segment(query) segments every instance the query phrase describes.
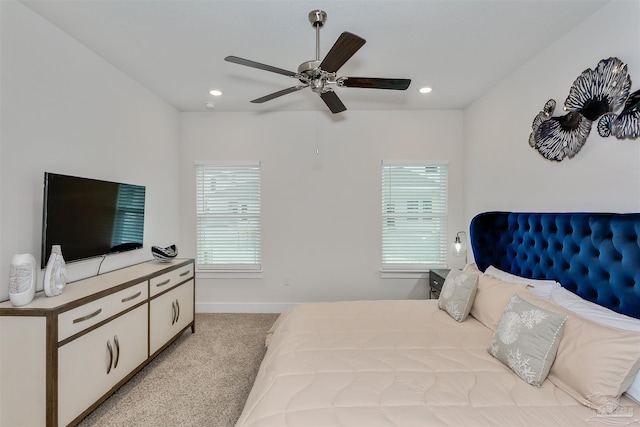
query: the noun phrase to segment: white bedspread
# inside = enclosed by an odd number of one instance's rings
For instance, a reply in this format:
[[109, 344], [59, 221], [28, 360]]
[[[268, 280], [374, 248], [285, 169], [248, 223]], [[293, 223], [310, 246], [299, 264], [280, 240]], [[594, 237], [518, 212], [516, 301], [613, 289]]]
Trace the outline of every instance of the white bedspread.
[[[237, 427], [262, 426], [294, 427], [333, 426], [375, 427], [380, 426], [564, 426], [603, 425], [591, 409], [586, 408], [547, 380], [540, 389], [529, 385], [488, 354], [486, 349], [493, 332], [471, 317], [459, 324], [438, 308], [436, 300], [403, 300], [399, 301], [366, 301], [304, 304], [282, 314], [274, 326], [266, 354], [254, 385], [238, 422]], [[640, 417], [640, 406], [635, 405], [633, 419]], [[633, 406], [630, 400], [623, 398], [623, 406]]]

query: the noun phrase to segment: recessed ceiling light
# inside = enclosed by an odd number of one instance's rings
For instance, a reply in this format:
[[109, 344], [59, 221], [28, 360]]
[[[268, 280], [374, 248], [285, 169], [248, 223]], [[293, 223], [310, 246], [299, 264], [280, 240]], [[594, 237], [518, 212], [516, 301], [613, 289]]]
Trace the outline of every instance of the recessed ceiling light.
[[419, 92], [424, 94], [429, 93], [432, 91], [432, 88], [428, 87], [423, 87], [419, 89]]
[[209, 109], [213, 109], [215, 108], [215, 104], [212, 102], [206, 102], [205, 105], [205, 107]]
[[221, 96], [222, 94], [222, 92], [218, 90], [215, 90], [215, 89], [208, 92], [213, 96]]

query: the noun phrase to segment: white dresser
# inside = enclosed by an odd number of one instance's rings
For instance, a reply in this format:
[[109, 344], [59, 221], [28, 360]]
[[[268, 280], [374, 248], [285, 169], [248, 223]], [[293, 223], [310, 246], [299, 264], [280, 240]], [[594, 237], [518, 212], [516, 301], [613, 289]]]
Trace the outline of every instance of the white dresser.
[[190, 259], [180, 259], [165, 263], [149, 261], [68, 284], [61, 295], [48, 299], [41, 291], [29, 305], [14, 308], [8, 301], [0, 303], [0, 426], [60, 426], [76, 424], [150, 361], [188, 328], [195, 332], [194, 310], [195, 298], [194, 262]]

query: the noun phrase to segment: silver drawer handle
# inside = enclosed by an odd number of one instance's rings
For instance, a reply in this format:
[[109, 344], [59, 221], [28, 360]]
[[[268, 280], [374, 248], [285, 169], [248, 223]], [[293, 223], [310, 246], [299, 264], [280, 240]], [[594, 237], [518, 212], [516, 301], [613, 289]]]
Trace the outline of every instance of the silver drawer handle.
[[172, 326], [176, 321], [176, 308], [175, 303], [176, 302], [172, 301]]
[[190, 274], [190, 270], [186, 271], [180, 274], [179, 276], [182, 277], [187, 275]]
[[135, 299], [141, 295], [141, 291], [140, 291], [136, 293], [136, 294], [129, 297], [124, 298], [120, 301], [123, 303], [130, 301], [134, 299]]
[[85, 316], [78, 318], [77, 318], [73, 320], [73, 324], [79, 323], [90, 319], [100, 314], [102, 310], [101, 308], [94, 312]]
[[171, 279], [168, 279], [164, 281], [157, 284], [156, 286], [158, 287], [166, 285], [170, 283]]
[[109, 365], [107, 370], [107, 374], [109, 374], [110, 373], [113, 361], [113, 350], [110, 341], [107, 341], [107, 348], [109, 352], [109, 357], [110, 357], [109, 361]]
[[120, 351], [119, 342], [117, 336], [118, 335], [114, 335], [114, 340], [116, 351], [116, 355], [114, 364], [113, 368], [116, 369], [119, 361]]
[[177, 315], [176, 316], [176, 323], [178, 322], [180, 314], [180, 309], [179, 302], [176, 298]]

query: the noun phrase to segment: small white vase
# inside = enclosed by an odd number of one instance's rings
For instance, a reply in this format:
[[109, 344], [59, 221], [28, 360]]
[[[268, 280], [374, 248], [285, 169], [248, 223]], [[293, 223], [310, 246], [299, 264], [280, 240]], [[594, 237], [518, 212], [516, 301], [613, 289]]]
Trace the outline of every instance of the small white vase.
[[49, 259], [45, 270], [44, 279], [44, 291], [46, 296], [50, 297], [60, 295], [66, 285], [67, 279], [66, 264], [62, 255], [61, 246], [59, 245], [53, 245]]
[[9, 294], [10, 301], [13, 306], [22, 306], [31, 302], [35, 296], [36, 282], [36, 262], [34, 256], [30, 254], [17, 254], [13, 256], [10, 267]]

